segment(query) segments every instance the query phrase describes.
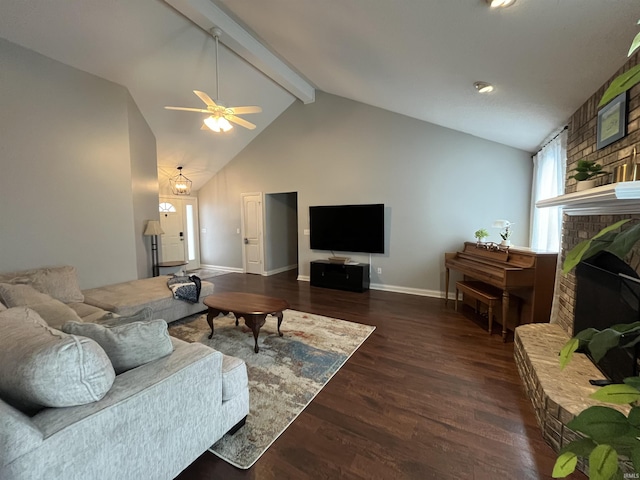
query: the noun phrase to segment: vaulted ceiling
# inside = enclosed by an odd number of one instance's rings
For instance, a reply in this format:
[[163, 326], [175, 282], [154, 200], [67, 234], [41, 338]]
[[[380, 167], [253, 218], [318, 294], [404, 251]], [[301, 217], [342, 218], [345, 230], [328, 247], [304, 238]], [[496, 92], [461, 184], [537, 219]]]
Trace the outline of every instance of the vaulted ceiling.
[[[2, 0], [0, 7], [0, 37], [65, 63], [127, 87], [156, 136], [161, 181], [180, 164], [197, 189], [237, 154], [294, 101], [311, 102], [282, 78], [291, 75], [307, 86], [528, 151], [533, 152], [625, 62], [627, 49], [636, 33], [640, 9], [639, 0], [517, 0], [513, 6], [500, 10], [490, 10], [484, 0], [231, 0], [55, 0]], [[165, 110], [164, 105], [200, 107], [202, 102], [191, 92], [196, 89], [215, 95], [214, 42], [206, 27], [214, 23], [239, 27], [235, 34], [223, 32], [219, 66], [220, 99], [227, 105], [260, 105], [264, 112], [244, 117], [258, 126], [252, 131], [237, 127], [225, 135], [201, 130], [203, 115]], [[493, 93], [481, 97], [472, 86], [475, 81], [488, 81], [496, 86]], [[242, 51], [243, 42], [256, 43], [252, 51]]]

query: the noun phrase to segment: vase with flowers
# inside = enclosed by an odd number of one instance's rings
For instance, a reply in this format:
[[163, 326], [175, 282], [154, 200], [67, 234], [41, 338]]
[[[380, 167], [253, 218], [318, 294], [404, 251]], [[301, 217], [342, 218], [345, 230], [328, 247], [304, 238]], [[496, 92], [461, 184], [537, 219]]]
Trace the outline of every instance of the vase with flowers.
[[500, 245], [507, 247], [511, 244], [510, 238], [513, 232], [511, 228], [514, 224], [507, 220], [496, 220], [493, 224], [493, 228], [501, 228], [500, 236], [502, 240]]

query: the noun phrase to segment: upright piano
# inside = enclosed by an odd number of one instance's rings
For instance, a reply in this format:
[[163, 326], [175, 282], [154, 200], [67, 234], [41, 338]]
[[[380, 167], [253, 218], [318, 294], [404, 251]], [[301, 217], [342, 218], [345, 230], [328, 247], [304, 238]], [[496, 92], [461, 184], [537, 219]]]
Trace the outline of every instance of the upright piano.
[[518, 296], [521, 308], [517, 309], [519, 317], [513, 322], [514, 326], [526, 323], [539, 323], [548, 322], [550, 318], [556, 269], [557, 253], [542, 252], [520, 247], [504, 247], [494, 244], [477, 244], [473, 242], [465, 242], [463, 251], [445, 253], [446, 282], [445, 289], [445, 303], [448, 302], [450, 270], [454, 270], [463, 274], [465, 278], [480, 281], [498, 288], [502, 291], [502, 311], [503, 340], [506, 336], [511, 296]]

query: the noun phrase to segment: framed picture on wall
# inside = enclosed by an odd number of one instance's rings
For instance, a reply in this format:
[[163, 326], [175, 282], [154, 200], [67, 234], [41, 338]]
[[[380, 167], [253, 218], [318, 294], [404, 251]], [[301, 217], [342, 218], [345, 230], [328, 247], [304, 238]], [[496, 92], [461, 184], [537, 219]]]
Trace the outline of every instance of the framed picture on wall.
[[627, 132], [627, 91], [616, 97], [598, 112], [597, 121], [597, 149], [603, 148], [624, 137]]

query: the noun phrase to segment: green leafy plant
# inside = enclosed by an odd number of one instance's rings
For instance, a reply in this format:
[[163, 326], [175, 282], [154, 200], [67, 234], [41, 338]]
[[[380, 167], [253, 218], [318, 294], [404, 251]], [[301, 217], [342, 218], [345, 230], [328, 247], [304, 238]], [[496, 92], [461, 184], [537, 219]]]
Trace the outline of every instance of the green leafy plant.
[[[638, 65], [623, 73], [613, 80], [603, 95], [597, 108], [599, 108], [605, 105], [622, 93], [625, 92], [635, 85], [640, 82], [640, 65]], [[628, 58], [640, 48], [640, 33], [638, 33], [634, 39], [628, 52]], [[640, 24], [640, 20], [636, 23]]]
[[474, 237], [478, 239], [478, 241], [482, 241], [485, 238], [489, 236], [489, 235], [488, 231], [484, 228], [481, 228], [474, 233]]
[[[640, 377], [630, 377], [625, 379], [623, 384], [613, 384], [604, 386], [589, 397], [599, 401], [620, 405], [629, 404], [631, 408], [627, 416], [618, 410], [607, 406], [593, 406], [584, 410], [567, 424], [569, 428], [584, 435], [584, 438], [571, 442], [560, 451], [552, 473], [553, 478], [564, 478], [575, 470], [579, 456], [589, 459], [589, 479], [594, 480], [614, 480], [624, 478], [618, 464], [619, 459], [631, 461], [634, 469], [640, 473], [640, 407], [637, 403], [640, 399]], [[613, 347], [632, 347], [640, 341], [640, 322], [635, 323], [616, 325], [605, 330], [587, 329], [581, 332], [564, 345], [560, 353], [560, 365], [563, 369], [570, 361], [575, 351], [588, 350], [595, 361], [599, 361]], [[633, 340], [624, 340], [627, 336]], [[639, 335], [629, 335], [635, 332]]]
[[585, 160], [579, 160], [577, 165], [572, 171], [578, 172], [570, 177], [578, 181], [583, 181], [591, 179], [599, 175], [608, 174], [603, 169], [602, 165], [598, 164], [594, 161]]

